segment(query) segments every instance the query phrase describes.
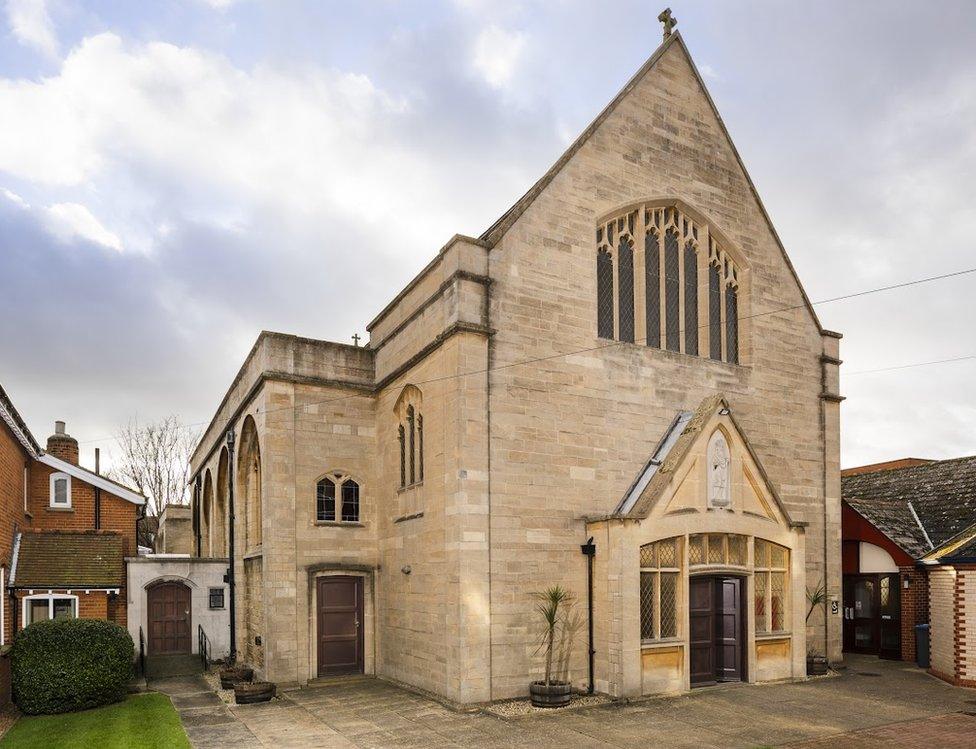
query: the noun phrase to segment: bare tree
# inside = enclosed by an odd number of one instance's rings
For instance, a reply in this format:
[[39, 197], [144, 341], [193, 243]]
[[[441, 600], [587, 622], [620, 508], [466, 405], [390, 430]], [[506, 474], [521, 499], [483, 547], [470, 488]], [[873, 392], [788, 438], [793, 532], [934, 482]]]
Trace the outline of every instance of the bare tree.
[[156, 519], [166, 504], [189, 504], [189, 461], [199, 436], [199, 432], [184, 425], [177, 416], [173, 415], [142, 426], [135, 419], [122, 427], [116, 437], [121, 453], [113, 458], [113, 464], [109, 474], [113, 479], [133, 487], [147, 497], [146, 515]]

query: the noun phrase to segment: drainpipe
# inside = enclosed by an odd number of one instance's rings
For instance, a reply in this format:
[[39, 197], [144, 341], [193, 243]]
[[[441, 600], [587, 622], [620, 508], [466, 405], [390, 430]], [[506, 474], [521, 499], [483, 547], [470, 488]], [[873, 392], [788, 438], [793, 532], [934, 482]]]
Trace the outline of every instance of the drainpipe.
[[591, 536], [586, 543], [581, 546], [581, 551], [587, 558], [587, 596], [588, 618], [588, 694], [594, 694], [594, 657], [595, 653], [594, 644], [593, 601], [593, 562], [596, 551], [596, 547]]
[[235, 513], [234, 490], [234, 456], [235, 434], [233, 427], [226, 432], [226, 440], [228, 452], [228, 502], [229, 524], [228, 538], [229, 548], [229, 565], [225, 577], [229, 590], [230, 646], [229, 659], [231, 663], [236, 662], [237, 653], [236, 630], [235, 581]]
[[[94, 491], [94, 529], [98, 531], [101, 527], [101, 489], [95, 486]], [[94, 452], [95, 458], [95, 474], [100, 476], [100, 449], [96, 447]], [[138, 535], [137, 533], [136, 544], [136, 554], [138, 551]]]

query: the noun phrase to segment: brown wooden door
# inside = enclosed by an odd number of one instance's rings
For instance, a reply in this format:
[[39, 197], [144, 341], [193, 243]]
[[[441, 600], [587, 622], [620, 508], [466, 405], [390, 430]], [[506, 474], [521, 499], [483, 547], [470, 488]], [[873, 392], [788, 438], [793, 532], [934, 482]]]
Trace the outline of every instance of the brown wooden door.
[[692, 687], [716, 683], [715, 645], [715, 590], [714, 579], [710, 577], [693, 577], [690, 581], [689, 593], [690, 673]]
[[363, 648], [363, 581], [361, 577], [343, 576], [318, 577], [317, 586], [317, 656], [319, 676], [342, 673], [362, 673], [364, 669]]
[[187, 654], [191, 653], [191, 602], [190, 589], [181, 582], [166, 582], [151, 587], [147, 592], [148, 624], [149, 630], [148, 655], [164, 655]]
[[743, 588], [741, 579], [733, 577], [692, 577], [690, 583], [689, 596], [690, 666], [691, 686], [703, 686], [722, 682], [743, 680], [743, 670]]

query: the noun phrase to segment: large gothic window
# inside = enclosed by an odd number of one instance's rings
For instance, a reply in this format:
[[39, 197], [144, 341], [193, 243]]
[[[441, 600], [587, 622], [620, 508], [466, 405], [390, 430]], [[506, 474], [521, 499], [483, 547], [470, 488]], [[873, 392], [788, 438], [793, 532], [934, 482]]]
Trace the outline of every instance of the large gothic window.
[[618, 286], [619, 340], [634, 343], [634, 320], [635, 316], [634, 303], [634, 263], [633, 242], [629, 238], [621, 237], [618, 249]]
[[[644, 204], [607, 219], [597, 228], [596, 297], [597, 333], [599, 337], [629, 343], [636, 343], [694, 356], [703, 355], [719, 361], [739, 363], [740, 355], [738, 316], [743, 303], [743, 292], [739, 282], [739, 266], [715, 231], [672, 201]], [[698, 332], [707, 327], [707, 336]], [[643, 293], [637, 298], [643, 282]]]
[[415, 385], [408, 385], [403, 390], [394, 409], [397, 417], [397, 438], [399, 450], [400, 472], [400, 488], [405, 489], [422, 483], [424, 478], [424, 446], [423, 417], [421, 413], [422, 397], [421, 391]]

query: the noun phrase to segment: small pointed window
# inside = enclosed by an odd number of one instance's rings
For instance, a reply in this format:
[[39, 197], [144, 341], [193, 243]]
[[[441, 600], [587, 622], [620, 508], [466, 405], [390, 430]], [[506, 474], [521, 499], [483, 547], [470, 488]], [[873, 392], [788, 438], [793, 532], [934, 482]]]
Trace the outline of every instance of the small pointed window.
[[614, 339], [614, 322], [613, 317], [614, 311], [613, 288], [613, 262], [609, 252], [602, 248], [597, 254], [597, 298], [598, 334], [599, 338]]
[[418, 481], [423, 483], [424, 477], [424, 434], [423, 430], [424, 426], [423, 416], [418, 413], [417, 418], [418, 450]]
[[660, 257], [659, 236], [655, 231], [649, 231], [645, 237], [645, 301], [646, 345], [660, 349], [661, 341], [660, 282]]
[[414, 484], [416, 480], [415, 467], [416, 469], [415, 458], [415, 413], [414, 408], [411, 404], [407, 409], [407, 423], [408, 427], [409, 457], [408, 465], [409, 473], [409, 484]]
[[633, 243], [629, 238], [621, 237], [618, 248], [618, 290], [619, 340], [626, 342], [634, 342], [634, 274]]
[[400, 484], [401, 488], [406, 486], [406, 464], [405, 441], [405, 431], [404, 427], [401, 423], [398, 427], [399, 452], [400, 464]]
[[341, 487], [342, 504], [341, 515], [342, 522], [359, 522], [359, 485], [355, 480], [349, 479], [344, 482]]
[[664, 284], [666, 305], [666, 348], [671, 351], [680, 351], [681, 322], [680, 317], [680, 277], [678, 239], [678, 235], [672, 228], [665, 233], [665, 280]]
[[[336, 485], [330, 478], [322, 478], [317, 485], [316, 520], [320, 522], [330, 522], [336, 520]], [[358, 505], [358, 493], [357, 495], [357, 507]]]
[[698, 355], [698, 270], [697, 266], [698, 254], [693, 244], [689, 242], [685, 245], [684, 254], [684, 285], [685, 293], [684, 304], [685, 354]]

